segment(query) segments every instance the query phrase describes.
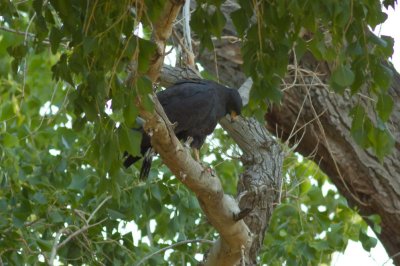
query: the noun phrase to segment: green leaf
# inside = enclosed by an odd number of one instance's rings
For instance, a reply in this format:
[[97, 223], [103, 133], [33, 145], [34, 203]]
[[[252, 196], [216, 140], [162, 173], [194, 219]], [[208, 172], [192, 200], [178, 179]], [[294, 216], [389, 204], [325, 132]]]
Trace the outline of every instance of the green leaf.
[[146, 111], [152, 111], [154, 107], [154, 104], [150, 96], [152, 92], [152, 82], [146, 77], [142, 77], [137, 80], [136, 85], [137, 90], [140, 94], [142, 96], [141, 99], [143, 105]]
[[374, 81], [379, 87], [380, 91], [385, 92], [387, 91], [391, 84], [393, 79], [393, 71], [389, 68], [383, 65], [384, 64], [380, 64], [374, 68], [373, 71], [373, 75]]
[[83, 177], [79, 175], [74, 174], [73, 176], [72, 174], [71, 182], [68, 187], [68, 189], [81, 191], [86, 187], [87, 183], [87, 178]]
[[[139, 111], [135, 104], [136, 98], [131, 92], [130, 94], [126, 100], [126, 105], [123, 110], [123, 115], [125, 122], [127, 126], [132, 127], [135, 125], [136, 119], [139, 113]], [[148, 96], [144, 94], [143, 98]]]
[[249, 24], [245, 23], [248, 19], [243, 9], [238, 9], [230, 14], [232, 21], [234, 25], [240, 36], [243, 36], [248, 26], [248, 25]]
[[215, 35], [215, 36], [220, 37], [223, 29], [225, 25], [226, 21], [226, 19], [224, 15], [220, 9], [218, 8], [217, 8], [211, 17], [211, 18], [212, 30]]
[[392, 56], [394, 51], [394, 38], [390, 36], [380, 35], [381, 39], [385, 41], [386, 45], [382, 48], [382, 50], [385, 56], [388, 57]]
[[380, 94], [378, 97], [378, 101], [376, 105], [376, 109], [380, 118], [381, 118], [383, 122], [386, 122], [388, 120], [393, 109], [394, 104], [393, 100], [391, 96], [387, 94]]
[[351, 110], [350, 115], [353, 117], [351, 129], [351, 134], [354, 139], [361, 147], [366, 148], [370, 147], [371, 145], [370, 141], [368, 137], [368, 133], [372, 127], [372, 125], [369, 119], [366, 115], [364, 109], [361, 105], [357, 105]]
[[37, 239], [36, 241], [41, 250], [45, 251], [46, 252], [50, 252], [52, 250], [53, 244], [54, 241], [49, 240]]
[[38, 192], [36, 192], [33, 197], [32, 199], [36, 202], [41, 205], [44, 205], [48, 203], [47, 199], [46, 198], [43, 194], [44, 193]]
[[126, 218], [125, 215], [120, 212], [119, 212], [115, 210], [107, 208], [109, 209], [107, 209], [108, 215], [109, 215], [111, 219], [124, 219]]
[[368, 220], [372, 222], [372, 226], [375, 233], [379, 235], [380, 234], [382, 229], [380, 225], [381, 225], [381, 219], [379, 215], [375, 214], [373, 215], [371, 215], [366, 217]]
[[282, 229], [279, 231], [279, 236], [283, 237], [283, 238], [287, 236], [287, 234], [286, 230]]
[[141, 131], [137, 130], [131, 129], [124, 126], [120, 126], [117, 131], [118, 133], [119, 142], [120, 150], [128, 152], [130, 155], [135, 156], [140, 156], [140, 145], [142, 137]]
[[13, 105], [11, 101], [8, 101], [4, 102], [0, 109], [0, 121], [4, 121], [9, 119], [13, 117], [15, 115]]
[[61, 42], [63, 36], [62, 31], [58, 28], [54, 26], [54, 27], [51, 28], [50, 34], [49, 38], [51, 46], [51, 52], [54, 54], [56, 54], [59, 46]]
[[348, 65], [341, 65], [335, 69], [332, 74], [331, 79], [334, 83], [344, 88], [349, 86], [354, 82], [355, 76], [354, 72], [351, 69]]
[[84, 38], [83, 43], [83, 50], [85, 54], [89, 54], [93, 51], [94, 51], [99, 41], [99, 40], [90, 36], [88, 36]]
[[65, 218], [62, 215], [60, 211], [52, 211], [48, 213], [48, 215], [50, 219], [51, 223], [57, 224], [58, 223], [64, 223]]
[[370, 249], [375, 247], [377, 243], [377, 239], [373, 237], [368, 236], [366, 232], [362, 231], [360, 231], [360, 235], [359, 238], [361, 242], [364, 249], [365, 250], [369, 252], [372, 250]]
[[138, 71], [141, 73], [145, 73], [148, 69], [150, 64], [150, 60], [156, 50], [156, 46], [153, 42], [139, 38], [139, 48], [138, 67]]
[[18, 137], [15, 136], [7, 132], [3, 135], [3, 142], [6, 147], [13, 147], [17, 145], [18, 145], [19, 140]]
[[374, 149], [374, 151], [376, 155], [381, 162], [383, 161], [384, 156], [389, 155], [392, 150], [395, 144], [395, 141], [391, 133], [386, 129], [382, 129], [373, 127], [368, 133], [368, 137], [370, 140]]
[[28, 47], [26, 45], [22, 44], [14, 46], [12, 46], [7, 48], [7, 52], [13, 57], [17, 59], [21, 59], [22, 58], [26, 55], [28, 51]]
[[67, 60], [67, 53], [66, 55], [65, 53], [61, 55], [60, 59], [51, 69], [53, 73], [53, 78], [57, 79], [55, 80], [61, 79], [67, 82], [72, 86], [74, 86], [74, 84], [70, 70], [68, 67]]

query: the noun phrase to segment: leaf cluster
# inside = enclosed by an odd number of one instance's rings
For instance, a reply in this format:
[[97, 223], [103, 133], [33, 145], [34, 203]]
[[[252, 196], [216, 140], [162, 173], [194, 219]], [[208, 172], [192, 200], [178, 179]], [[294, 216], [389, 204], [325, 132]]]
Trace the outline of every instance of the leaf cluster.
[[[139, 183], [137, 165], [127, 170], [121, 168], [123, 151], [138, 155], [141, 135], [133, 130], [138, 112], [135, 102], [141, 100], [145, 109], [152, 110], [152, 103], [147, 95], [154, 89], [146, 78], [136, 78], [134, 84], [126, 84], [128, 68], [135, 74], [144, 74], [148, 68], [156, 46], [150, 41], [152, 23], [157, 20], [166, 1], [56, 0], [39, 0], [17, 1], [1, 0], [0, 5], [0, 27], [14, 30], [10, 32], [1, 31], [0, 41], [0, 257], [4, 264], [15, 265], [48, 263], [56, 243], [57, 232], [62, 234], [57, 244], [66, 242], [56, 251], [60, 261], [66, 264], [132, 264], [152, 252], [180, 240], [202, 238], [214, 238], [215, 234], [202, 215], [197, 201], [170, 173], [160, 161], [156, 161], [147, 183]], [[361, 103], [352, 110], [354, 138], [364, 147], [372, 147], [381, 159], [394, 145], [385, 126], [394, 104], [387, 92], [392, 73], [383, 60], [392, 54], [393, 41], [388, 37], [378, 38], [367, 33], [368, 26], [375, 26], [385, 20], [378, 1], [237, 1], [240, 7], [227, 18], [222, 11], [223, 1], [199, 1], [192, 15], [191, 26], [205, 48], [212, 49], [212, 37], [222, 37], [225, 23], [231, 18], [243, 43], [244, 72], [255, 81], [248, 109], [265, 111], [265, 97], [278, 102], [281, 98], [280, 85], [294, 50], [298, 61], [307, 52], [334, 65], [331, 81], [332, 89], [341, 94], [348, 87], [354, 96], [366, 85], [376, 101], [377, 118], [372, 122]], [[265, 242], [271, 249], [263, 251], [259, 260], [273, 264], [285, 261], [289, 264], [318, 260], [329, 261], [331, 252], [343, 249], [349, 239], [360, 240], [368, 250], [375, 243], [366, 233], [366, 226], [335, 192], [321, 193], [326, 178], [309, 170], [310, 163], [300, 163], [288, 170], [287, 195], [274, 215]], [[214, 156], [210, 163], [223, 180], [225, 189], [234, 195], [237, 177], [242, 167], [237, 159], [240, 155], [232, 141], [220, 128], [214, 134], [216, 141], [209, 141], [202, 150], [204, 158]], [[196, 264], [193, 254], [205, 252], [206, 246], [188, 245], [169, 255], [168, 260], [174, 263], [185, 261]], [[156, 255], [147, 262], [151, 265], [158, 265], [164, 261], [164, 255]], [[68, 241], [68, 237], [86, 226], [90, 227]], [[304, 28], [310, 33], [310, 39], [304, 39], [301, 33]], [[318, 184], [314, 184], [307, 178], [317, 175]], [[295, 250], [303, 250], [301, 258], [295, 257]], [[384, 5], [393, 5], [393, 1], [384, 1]], [[320, 211], [322, 204], [327, 210]]]

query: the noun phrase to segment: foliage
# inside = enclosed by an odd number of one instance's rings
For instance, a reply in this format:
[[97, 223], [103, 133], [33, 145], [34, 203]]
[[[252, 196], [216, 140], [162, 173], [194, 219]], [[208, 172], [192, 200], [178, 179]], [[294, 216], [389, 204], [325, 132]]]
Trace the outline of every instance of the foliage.
[[[157, 19], [166, 1], [54, 0], [38, 0], [18, 1], [0, 0], [0, 6], [0, 156], [0, 259], [7, 265], [35, 264], [38, 260], [49, 263], [57, 243], [65, 243], [56, 250], [59, 261], [74, 264], [131, 264], [146, 255], [174, 242], [186, 239], [212, 238], [216, 235], [202, 215], [197, 201], [177, 180], [171, 177], [168, 169], [157, 161], [146, 184], [138, 181], [136, 167], [125, 170], [121, 166], [123, 152], [139, 153], [140, 135], [132, 131], [138, 111], [134, 103], [139, 96], [148, 110], [153, 107], [147, 95], [153, 88], [146, 78], [138, 79], [134, 85], [125, 83], [128, 67], [145, 74], [155, 47], [150, 40], [151, 24]], [[374, 27], [385, 20], [378, 1], [261, 1], [255, 8], [252, 1], [238, 1], [240, 8], [230, 16], [243, 40], [244, 70], [255, 82], [248, 108], [254, 112], [264, 112], [265, 97], [277, 101], [281, 98], [279, 86], [290, 59], [290, 51], [294, 50], [299, 61], [307, 50], [318, 58], [332, 63], [335, 67], [330, 83], [335, 92], [341, 93], [348, 87], [354, 95], [366, 84], [376, 103], [377, 120], [373, 121], [366, 116], [363, 104], [356, 105], [351, 114], [353, 118], [352, 132], [355, 139], [365, 148], [372, 147], [380, 159], [391, 150], [394, 142], [385, 125], [394, 103], [387, 93], [392, 73], [382, 60], [392, 54], [393, 39], [387, 37], [379, 38], [368, 33], [368, 26]], [[327, 262], [331, 253], [344, 248], [348, 239], [360, 240], [368, 250], [374, 241], [365, 234], [366, 226], [334, 191], [323, 196], [321, 189], [325, 178], [311, 172], [310, 163], [292, 163], [296, 168], [287, 169], [287, 195], [274, 215], [266, 241], [271, 248], [262, 252], [260, 259], [268, 263], [293, 262], [293, 248], [304, 250], [297, 263], [322, 259]], [[236, 179], [242, 168], [237, 159], [223, 156], [232, 152], [233, 158], [238, 156], [235, 146], [221, 129], [214, 134], [218, 141], [212, 141], [203, 149], [204, 155], [215, 154], [215, 159], [210, 162], [223, 180], [225, 189], [234, 195]], [[221, 11], [222, 1], [200, 1], [193, 15], [191, 25], [205, 48], [212, 49], [212, 36], [220, 37], [227, 19]], [[205, 253], [206, 245], [185, 245], [169, 256], [172, 264], [185, 260], [194, 264], [193, 253]], [[147, 262], [156, 266], [163, 261], [163, 255], [156, 255]], [[132, 221], [141, 229], [133, 234], [121, 227], [132, 228]], [[300, 34], [304, 28], [310, 35], [308, 40], [301, 39]], [[139, 24], [144, 27], [145, 36], [138, 37]], [[309, 175], [319, 180], [317, 184], [310, 185]], [[67, 236], [84, 229], [71, 240]], [[291, 217], [283, 224], [282, 215]], [[384, 1], [385, 5], [393, 5], [392, 1]], [[155, 221], [155, 227], [149, 226], [150, 221]], [[325, 212], [317, 209], [325, 205]], [[317, 237], [325, 231], [325, 237]]]
[[[365, 250], [369, 250], [376, 245], [377, 240], [367, 234], [368, 225], [357, 213], [349, 207], [346, 200], [338, 194], [336, 190], [329, 182], [327, 176], [323, 174], [313, 162], [306, 160], [302, 161], [297, 154], [286, 159], [286, 184], [285, 193], [282, 198], [282, 203], [274, 210], [265, 241], [265, 249], [262, 256], [262, 261], [271, 265], [313, 265], [329, 264], [331, 260], [331, 254], [335, 251], [344, 251], [349, 240], [361, 241]], [[379, 226], [377, 222], [377, 228], [379, 232]]]
[[[249, 104], [250, 109], [255, 113], [264, 112], [266, 108], [264, 98], [277, 102], [281, 99], [282, 93], [280, 89], [281, 81], [287, 71], [287, 65], [292, 62], [291, 55], [293, 50], [298, 63], [308, 51], [319, 60], [323, 60], [333, 65], [333, 70], [330, 81], [330, 86], [336, 93], [342, 93], [348, 88], [353, 96], [360, 92], [365, 93], [375, 100], [373, 104], [377, 111], [377, 118], [372, 118], [351, 113], [353, 119], [352, 132], [356, 141], [364, 148], [371, 148], [380, 159], [394, 147], [394, 138], [385, 125], [392, 110], [393, 102], [387, 91], [390, 85], [393, 75], [385, 60], [393, 54], [393, 39], [388, 36], [378, 37], [369, 32], [369, 27], [374, 28], [385, 20], [387, 15], [382, 11], [380, 1], [326, 1], [306, 1], [290, 0], [280, 1], [270, 0], [254, 2], [243, 0], [238, 2], [241, 7], [232, 13], [231, 17], [239, 36], [243, 39], [242, 52], [244, 60], [243, 68], [245, 73], [253, 78], [252, 100]], [[211, 8], [207, 1], [197, 1], [204, 3], [197, 8], [193, 15], [192, 26], [205, 48], [212, 49], [211, 35], [219, 37], [224, 26], [226, 19], [220, 19], [220, 1], [215, 1], [215, 7]], [[393, 5], [393, 1], [386, 1], [384, 6]], [[359, 109], [364, 109], [364, 105], [358, 104]], [[363, 102], [359, 97], [356, 102]], [[364, 87], [370, 88], [366, 93]]]

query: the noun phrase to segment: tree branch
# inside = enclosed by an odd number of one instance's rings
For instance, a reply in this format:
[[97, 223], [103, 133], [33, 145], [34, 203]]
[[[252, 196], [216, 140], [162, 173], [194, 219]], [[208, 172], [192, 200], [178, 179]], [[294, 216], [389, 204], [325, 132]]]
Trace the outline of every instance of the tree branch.
[[[196, 194], [200, 204], [208, 219], [220, 234], [221, 238], [215, 242], [207, 260], [205, 265], [233, 265], [240, 261], [243, 248], [247, 251], [251, 243], [250, 230], [242, 220], [236, 222], [233, 218], [240, 210], [235, 200], [230, 196], [224, 194], [220, 180], [205, 169], [198, 162], [193, 159], [188, 151], [184, 148], [176, 137], [169, 121], [155, 95], [153, 93], [152, 97], [155, 104], [155, 109], [153, 113], [145, 111], [142, 107], [139, 100], [137, 103], [141, 116], [146, 122], [144, 127], [151, 137], [151, 141], [153, 148], [157, 151], [164, 162], [178, 179]], [[157, 46], [157, 50], [150, 63], [149, 69], [146, 75], [154, 82], [157, 80], [163, 63], [165, 45], [167, 40], [171, 33], [173, 23], [183, 2], [184, 1], [169, 1], [166, 5], [158, 22], [153, 25], [153, 40]], [[134, 84], [131, 81], [127, 84]]]
[[[238, 185], [238, 194], [237, 199], [239, 202], [240, 210], [252, 210], [250, 214], [244, 218], [245, 223], [250, 229], [254, 238], [251, 248], [245, 250], [246, 263], [255, 264], [257, 255], [259, 250], [262, 245], [264, 237], [272, 212], [279, 197], [279, 191], [281, 187], [282, 177], [283, 153], [281, 147], [263, 125], [254, 119], [250, 118], [242, 118], [232, 124], [228, 119], [224, 118], [219, 122], [223, 127], [235, 141], [243, 151], [242, 161], [244, 162], [245, 170], [241, 176]], [[198, 79], [199, 77], [189, 68], [186, 69], [164, 65], [160, 78], [160, 84], [168, 86], [181, 79]], [[253, 81], [249, 77], [238, 90], [245, 104], [247, 103], [250, 89]], [[218, 253], [212, 251], [207, 259], [211, 260], [213, 255]]]
[[171, 249], [181, 245], [192, 243], [203, 243], [212, 244], [215, 242], [205, 239], [195, 239], [193, 240], [186, 240], [178, 242], [163, 248], [152, 253], [141, 259], [136, 265], [136, 266], [140, 266], [141, 265], [147, 260], [154, 256], [159, 254], [169, 249]]

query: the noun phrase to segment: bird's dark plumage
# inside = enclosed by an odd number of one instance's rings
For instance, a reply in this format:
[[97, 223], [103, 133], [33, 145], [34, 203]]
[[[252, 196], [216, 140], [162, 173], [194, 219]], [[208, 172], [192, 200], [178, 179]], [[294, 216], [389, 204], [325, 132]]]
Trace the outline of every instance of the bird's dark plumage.
[[[192, 136], [191, 148], [200, 149], [204, 142], [207, 136], [213, 132], [219, 120], [227, 114], [232, 113], [239, 115], [241, 114], [242, 102], [241, 98], [237, 90], [228, 88], [212, 81], [204, 80], [183, 80], [178, 82], [166, 89], [157, 93], [157, 97], [170, 121], [177, 124], [174, 130], [177, 137], [181, 140], [186, 140]], [[145, 179], [148, 175], [151, 164], [151, 157], [145, 156], [151, 147], [149, 136], [141, 129], [143, 136], [141, 146], [141, 153], [145, 158], [142, 167], [140, 177]], [[128, 167], [141, 158], [128, 156], [123, 164]]]

